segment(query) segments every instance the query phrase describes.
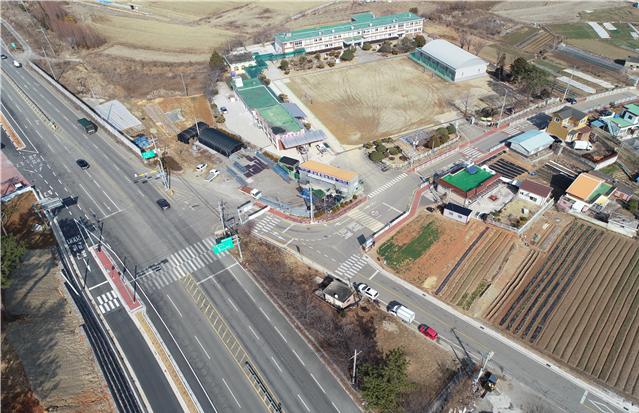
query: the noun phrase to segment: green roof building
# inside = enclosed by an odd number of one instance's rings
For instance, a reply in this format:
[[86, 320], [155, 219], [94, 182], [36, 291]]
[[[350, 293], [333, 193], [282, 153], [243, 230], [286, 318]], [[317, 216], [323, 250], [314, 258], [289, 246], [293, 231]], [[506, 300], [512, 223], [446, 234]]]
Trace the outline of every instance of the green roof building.
[[300, 49], [310, 52], [347, 47], [354, 45], [361, 45], [365, 42], [369, 42], [402, 37], [406, 35], [416, 35], [422, 32], [424, 18], [409, 12], [377, 17], [371, 12], [363, 12], [352, 15], [350, 22], [279, 33], [275, 35], [274, 42], [275, 49], [279, 53], [285, 53]]

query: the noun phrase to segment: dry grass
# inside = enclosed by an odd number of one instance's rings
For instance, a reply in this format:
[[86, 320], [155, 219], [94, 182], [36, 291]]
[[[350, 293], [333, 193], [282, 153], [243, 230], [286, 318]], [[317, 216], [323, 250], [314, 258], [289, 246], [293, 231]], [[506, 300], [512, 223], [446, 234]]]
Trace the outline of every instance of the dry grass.
[[477, 79], [455, 84], [443, 80], [406, 57], [399, 57], [375, 62], [343, 67], [332, 70], [292, 77], [288, 86], [302, 101], [343, 144], [360, 144], [400, 133], [406, 131], [450, 121], [460, 116], [455, 107], [462, 108], [468, 94], [470, 111], [476, 103], [478, 98], [492, 94], [487, 78]]

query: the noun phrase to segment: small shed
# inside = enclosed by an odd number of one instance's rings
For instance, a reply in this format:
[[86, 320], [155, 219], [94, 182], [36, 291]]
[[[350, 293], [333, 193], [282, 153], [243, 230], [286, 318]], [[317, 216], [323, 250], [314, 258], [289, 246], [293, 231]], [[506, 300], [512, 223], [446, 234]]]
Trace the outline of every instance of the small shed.
[[469, 220], [472, 213], [472, 210], [456, 204], [450, 202], [445, 205], [443, 213], [444, 216], [463, 223], [466, 224]]
[[200, 135], [198, 141], [201, 144], [227, 157], [243, 148], [245, 146], [240, 141], [226, 133], [226, 132], [219, 129], [205, 128], [200, 130]]
[[279, 164], [284, 167], [290, 171], [295, 171], [297, 167], [300, 163], [300, 161], [291, 157], [286, 156], [282, 156], [278, 161]]
[[528, 180], [524, 180], [521, 184], [518, 191], [518, 197], [525, 200], [530, 201], [538, 205], [543, 205], [548, 199], [552, 191], [551, 187], [535, 182]]
[[342, 310], [356, 303], [358, 301], [354, 290], [349, 287], [349, 285], [339, 279], [327, 276], [320, 286], [320, 290], [318, 290], [318, 295], [327, 302], [337, 309]]
[[538, 130], [531, 130], [520, 134], [508, 140], [510, 144], [510, 149], [518, 153], [527, 157], [531, 156], [541, 151], [550, 147], [554, 142], [553, 138], [546, 132]]

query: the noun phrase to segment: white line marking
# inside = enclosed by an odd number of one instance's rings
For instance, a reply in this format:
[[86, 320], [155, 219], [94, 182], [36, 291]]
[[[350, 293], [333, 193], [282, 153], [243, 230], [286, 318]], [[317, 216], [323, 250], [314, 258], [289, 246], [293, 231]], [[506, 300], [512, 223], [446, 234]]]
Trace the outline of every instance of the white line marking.
[[174, 307], [177, 312], [181, 318], [183, 317], [181, 313], [176, 305], [167, 293], [167, 297], [168, 299]]
[[299, 393], [297, 396], [304, 406], [309, 413], [310, 411], [310, 409], [309, 408], [301, 397]]
[[200, 341], [197, 336], [194, 336], [195, 339], [201, 348], [202, 350], [209, 360], [212, 358], [210, 356]]
[[334, 402], [331, 401], [332, 406], [333, 406], [338, 413], [342, 413], [341, 412], [334, 403]]
[[237, 262], [233, 264], [211, 275], [197, 282], [197, 284], [200, 284], [204, 282], [225, 271], [228, 270], [238, 264]]
[[101, 215], [106, 215], [106, 214], [98, 204], [95, 200], [83, 186], [82, 184], [79, 184], [80, 188], [83, 190], [96, 206], [100, 211], [103, 214]]
[[310, 374], [312, 378], [316, 383], [318, 386], [322, 391], [322, 392], [326, 394], [325, 390], [323, 388], [321, 385], [312, 373], [310, 373]]
[[264, 310], [260, 307], [259, 308], [260, 310], [263, 314], [267, 320], [271, 321], [269, 317]]
[[291, 349], [291, 350], [295, 355], [303, 366], [305, 366], [305, 363], [304, 362], [298, 354], [294, 349]]
[[229, 298], [227, 298], [227, 300], [232, 306], [235, 310], [237, 312], [239, 312], [239, 309], [238, 308], [233, 301]]
[[281, 373], [283, 373], [283, 371], [280, 367], [276, 360], [275, 360], [273, 356], [271, 356], [271, 359], [277, 368], [280, 372]]
[[241, 408], [241, 406], [239, 402], [236, 397], [231, 390], [226, 381], [223, 377], [222, 379], [230, 394], [231, 394], [239, 408]]
[[251, 326], [249, 325], [248, 327], [253, 334], [256, 338], [258, 341], [259, 339], [259, 337]]
[[375, 276], [376, 275], [379, 273], [379, 270], [376, 270], [369, 278], [369, 280], [372, 280]]
[[580, 401], [580, 404], [583, 404], [588, 394], [588, 391], [586, 390], [583, 395]]
[[285, 233], [295, 224], [291, 223], [287, 228], [282, 231], [282, 233]]
[[275, 330], [281, 337], [284, 341], [286, 344], [287, 342], [287, 340], [286, 339], [280, 331], [276, 326], [273, 326], [273, 327]]

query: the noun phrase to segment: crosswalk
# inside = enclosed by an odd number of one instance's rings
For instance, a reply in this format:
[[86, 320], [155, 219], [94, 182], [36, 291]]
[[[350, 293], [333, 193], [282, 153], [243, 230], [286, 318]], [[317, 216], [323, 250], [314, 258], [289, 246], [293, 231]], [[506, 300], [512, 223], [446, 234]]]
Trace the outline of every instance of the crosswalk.
[[400, 181], [408, 176], [408, 174], [406, 173], [402, 173], [387, 183], [368, 194], [368, 198], [372, 198], [378, 195], [391, 187]]
[[114, 291], [112, 290], [108, 292], [100, 295], [95, 298], [98, 302], [98, 306], [102, 314], [106, 314], [120, 307], [120, 303], [118, 298]]
[[362, 225], [370, 229], [371, 231], [376, 232], [384, 226], [384, 223], [383, 223], [367, 214], [367, 213], [360, 209], [355, 209], [345, 214], [349, 217], [353, 219]]
[[151, 290], [159, 290], [216, 261], [223, 257], [228, 256], [231, 252], [225, 251], [215, 255], [210, 248], [215, 242], [215, 237], [210, 237], [193, 244], [166, 257], [165, 263], [156, 265], [141, 276], [140, 281], [145, 287]]
[[462, 151], [462, 153], [468, 161], [471, 161], [483, 154], [478, 150], [475, 148], [470, 146], [465, 148]]
[[508, 134], [506, 135], [511, 136], [519, 134], [522, 132], [517, 126], [510, 126], [505, 129], [501, 132]]
[[262, 218], [261, 217], [254, 227], [261, 232], [267, 233], [271, 233], [272, 231], [280, 222], [279, 218], [269, 214], [265, 214]]
[[367, 260], [363, 255], [359, 254], [352, 254], [346, 261], [342, 262], [339, 266], [335, 271], [335, 274], [349, 278], [349, 279], [355, 276], [359, 271], [362, 268], [367, 264]]

